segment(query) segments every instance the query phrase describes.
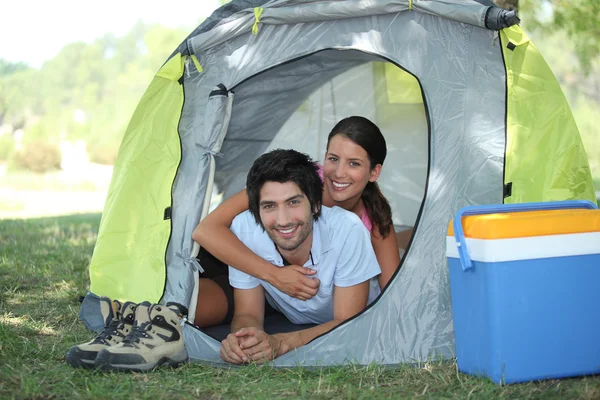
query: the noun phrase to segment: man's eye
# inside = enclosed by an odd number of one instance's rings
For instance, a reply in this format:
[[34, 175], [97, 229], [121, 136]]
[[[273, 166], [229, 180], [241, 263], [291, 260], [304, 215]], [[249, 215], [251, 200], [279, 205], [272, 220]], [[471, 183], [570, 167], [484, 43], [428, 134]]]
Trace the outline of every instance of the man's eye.
[[264, 209], [262, 210], [266, 210], [271, 209], [275, 206], [271, 205], [265, 205], [261, 207]]
[[292, 205], [296, 205], [300, 204], [300, 201], [298, 200], [291, 200], [289, 203]]

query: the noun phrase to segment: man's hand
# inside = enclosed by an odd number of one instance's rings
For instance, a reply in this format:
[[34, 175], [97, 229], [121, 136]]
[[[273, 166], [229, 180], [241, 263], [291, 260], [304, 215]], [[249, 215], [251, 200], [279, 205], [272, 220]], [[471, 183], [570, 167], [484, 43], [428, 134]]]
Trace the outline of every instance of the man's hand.
[[248, 359], [246, 355], [240, 346], [241, 340], [234, 333], [230, 333], [227, 338], [222, 341], [222, 345], [220, 351], [220, 355], [223, 360], [230, 363], [235, 364], [241, 364], [248, 361]]
[[269, 282], [279, 290], [293, 297], [303, 300], [308, 300], [317, 294], [320, 282], [317, 278], [311, 278], [310, 276], [316, 274], [315, 270], [296, 265], [291, 265], [279, 268], [273, 279]]
[[267, 335], [264, 331], [251, 327], [249, 328], [244, 328], [235, 333], [235, 335], [240, 341], [239, 346], [249, 361], [259, 363], [263, 363], [272, 360], [280, 355], [284, 354], [286, 351], [280, 339], [279, 339], [274, 335]]

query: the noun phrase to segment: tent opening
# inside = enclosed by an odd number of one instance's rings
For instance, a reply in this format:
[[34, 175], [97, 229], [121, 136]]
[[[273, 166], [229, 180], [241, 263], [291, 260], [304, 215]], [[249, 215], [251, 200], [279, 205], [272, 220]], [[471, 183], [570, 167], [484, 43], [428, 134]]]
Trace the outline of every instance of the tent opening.
[[[306, 153], [322, 164], [324, 160], [328, 134], [340, 119], [355, 115], [366, 117], [378, 125], [385, 137], [387, 145], [387, 156], [378, 182], [392, 209], [395, 229], [406, 248], [416, 223], [425, 193], [429, 160], [429, 130], [427, 112], [418, 80], [412, 75], [386, 59], [359, 51], [327, 49], [270, 68], [246, 79], [230, 89], [234, 94], [230, 120], [220, 155], [216, 160], [215, 178], [210, 209], [214, 209], [222, 200], [244, 188], [246, 175], [252, 163], [259, 155], [276, 148], [291, 148]], [[274, 333], [302, 329], [306, 326], [297, 326], [275, 315], [265, 319], [265, 331]], [[216, 339], [221, 340], [229, 333], [229, 326], [220, 326], [202, 330]]]

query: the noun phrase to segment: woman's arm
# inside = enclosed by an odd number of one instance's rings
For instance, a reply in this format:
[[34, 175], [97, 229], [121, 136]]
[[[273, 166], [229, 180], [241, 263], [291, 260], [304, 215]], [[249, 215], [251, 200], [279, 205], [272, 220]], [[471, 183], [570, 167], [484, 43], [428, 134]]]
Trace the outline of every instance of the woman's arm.
[[319, 281], [305, 276], [315, 274], [313, 270], [299, 266], [293, 266], [282, 268], [275, 266], [258, 256], [247, 247], [228, 229], [236, 215], [248, 209], [248, 200], [245, 188], [222, 203], [201, 221], [192, 234], [193, 239], [214, 256], [223, 262], [271, 284], [291, 296], [304, 300], [312, 297], [318, 292]]
[[414, 228], [412, 227], [409, 228], [395, 233], [397, 242], [400, 249], [402, 249], [406, 250], [408, 247], [409, 242], [412, 237]]
[[376, 257], [382, 271], [378, 279], [381, 290], [386, 286], [399, 265], [400, 261], [399, 252], [393, 225], [391, 225], [389, 234], [385, 238], [380, 235], [377, 229], [373, 229], [371, 236], [371, 240]]

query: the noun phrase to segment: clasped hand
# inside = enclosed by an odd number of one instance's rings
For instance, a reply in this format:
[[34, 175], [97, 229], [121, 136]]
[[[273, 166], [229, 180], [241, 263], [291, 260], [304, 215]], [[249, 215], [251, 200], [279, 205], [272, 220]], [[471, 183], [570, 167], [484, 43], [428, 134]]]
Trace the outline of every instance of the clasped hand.
[[281, 342], [275, 336], [267, 334], [263, 331], [253, 327], [248, 328], [243, 328], [234, 333], [230, 333], [222, 342], [220, 353], [221, 358], [227, 362], [234, 364], [239, 364], [252, 362], [263, 363], [272, 360], [281, 354]]

